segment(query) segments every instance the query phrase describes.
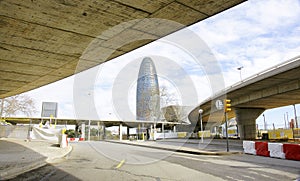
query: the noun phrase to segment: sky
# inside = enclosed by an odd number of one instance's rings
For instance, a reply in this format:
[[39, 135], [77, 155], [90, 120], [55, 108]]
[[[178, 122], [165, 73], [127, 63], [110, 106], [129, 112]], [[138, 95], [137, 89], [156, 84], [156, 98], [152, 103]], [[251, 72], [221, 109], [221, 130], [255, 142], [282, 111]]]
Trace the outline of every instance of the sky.
[[[136, 81], [140, 63], [145, 56], [151, 56], [156, 66], [160, 86], [166, 87], [170, 95], [174, 97], [173, 104], [187, 105], [194, 107], [217, 91], [239, 82], [244, 79], [292, 58], [300, 54], [300, 0], [250, 0], [237, 6], [193, 25], [185, 29], [112, 60], [82, 73], [25, 93], [34, 99], [36, 103], [37, 112], [33, 117], [40, 117], [42, 102], [58, 102], [58, 118], [85, 118], [113, 120], [129, 120], [135, 118], [135, 105]], [[284, 127], [286, 115], [290, 119], [294, 117], [294, 106], [288, 106], [265, 111], [264, 115], [269, 128], [274, 123], [276, 127]], [[90, 85], [81, 87], [91, 76], [96, 80]], [[257, 123], [262, 129], [264, 116], [257, 117]], [[300, 106], [299, 103], [296, 107], [296, 111], [300, 117]], [[236, 69], [242, 67], [241, 71]], [[92, 101], [86, 103], [87, 99]], [[199, 46], [201, 51], [199, 54]]]

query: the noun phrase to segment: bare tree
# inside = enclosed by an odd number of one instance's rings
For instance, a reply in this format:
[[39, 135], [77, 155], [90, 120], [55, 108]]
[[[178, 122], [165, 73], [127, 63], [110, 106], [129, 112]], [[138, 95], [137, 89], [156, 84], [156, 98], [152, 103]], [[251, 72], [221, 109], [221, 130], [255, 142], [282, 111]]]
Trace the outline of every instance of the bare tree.
[[3, 117], [13, 116], [19, 114], [17, 113], [22, 113], [26, 115], [26, 116], [30, 116], [34, 113], [36, 112], [34, 100], [30, 97], [26, 95], [17, 95], [15, 96], [10, 97], [3, 99], [1, 99], [1, 109], [0, 116]]
[[161, 86], [160, 89], [160, 98], [161, 108], [170, 105], [178, 104], [178, 97], [177, 99], [174, 93], [170, 93], [167, 88], [166, 86]]
[[177, 105], [179, 104], [179, 100], [173, 92], [168, 91], [167, 87], [163, 86], [161, 86], [160, 89], [161, 108], [161, 112], [163, 116], [167, 121], [174, 122], [178, 122], [182, 120], [183, 112], [184, 107]]

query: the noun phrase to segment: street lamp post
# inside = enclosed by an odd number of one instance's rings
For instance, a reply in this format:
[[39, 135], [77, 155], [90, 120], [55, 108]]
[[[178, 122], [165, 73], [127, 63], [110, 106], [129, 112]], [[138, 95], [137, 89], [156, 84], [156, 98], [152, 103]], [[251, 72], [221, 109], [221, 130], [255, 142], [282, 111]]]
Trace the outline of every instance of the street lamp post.
[[[290, 123], [288, 115], [288, 112], [286, 112], [286, 117], [288, 124]], [[289, 127], [290, 129], [290, 126]]]
[[200, 123], [201, 129], [200, 127], [201, 131], [201, 143], [203, 143], [203, 130], [202, 117], [203, 110], [201, 109], [199, 109], [199, 113]]
[[88, 141], [90, 141], [90, 137], [91, 131], [90, 126], [91, 128], [91, 119], [89, 119], [88, 122], [88, 128], [89, 126], [88, 133]]
[[295, 123], [296, 128], [298, 128], [298, 123], [296, 110], [295, 103], [293, 106], [294, 110], [295, 120], [296, 125]]
[[265, 119], [265, 115], [263, 113], [264, 123], [264, 130], [267, 130], [266, 120]]
[[[88, 109], [88, 141], [90, 141], [91, 127], [90, 129], [91, 125], [91, 112], [90, 114], [91, 106], [89, 101], [88, 105], [89, 103], [88, 107], [89, 111]], [[91, 94], [92, 96], [91, 92], [88, 92], [88, 98], [89, 96], [88, 100], [90, 101], [91, 96], [90, 98]]]
[[241, 70], [245, 67], [242, 66], [240, 67], [238, 67], [237, 70], [239, 70], [240, 74], [240, 79], [242, 83], [242, 79]]

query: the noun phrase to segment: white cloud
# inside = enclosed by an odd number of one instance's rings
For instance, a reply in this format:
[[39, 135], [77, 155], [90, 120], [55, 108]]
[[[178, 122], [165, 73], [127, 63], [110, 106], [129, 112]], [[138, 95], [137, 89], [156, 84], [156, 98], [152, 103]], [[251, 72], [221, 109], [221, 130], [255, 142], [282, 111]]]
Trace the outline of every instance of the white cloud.
[[[298, 1], [248, 1], [236, 7], [235, 7], [193, 26], [189, 28], [197, 33], [208, 45], [212, 50], [218, 60], [222, 65], [223, 72], [233, 71], [240, 66], [244, 66], [243, 73], [245, 77], [249, 76], [270, 67], [296, 55], [300, 45], [299, 42], [300, 34], [299, 30], [300, 14], [300, 7]], [[230, 80], [226, 82], [235, 82]]]
[[247, 17], [252, 21], [258, 26], [263, 26], [264, 28], [265, 29], [270, 30], [279, 28], [289, 26], [296, 23], [299, 19], [300, 11], [300, 5], [299, 1], [291, 0], [266, 0], [264, 1], [249, 1], [249, 6], [246, 7], [248, 8], [244, 8]]

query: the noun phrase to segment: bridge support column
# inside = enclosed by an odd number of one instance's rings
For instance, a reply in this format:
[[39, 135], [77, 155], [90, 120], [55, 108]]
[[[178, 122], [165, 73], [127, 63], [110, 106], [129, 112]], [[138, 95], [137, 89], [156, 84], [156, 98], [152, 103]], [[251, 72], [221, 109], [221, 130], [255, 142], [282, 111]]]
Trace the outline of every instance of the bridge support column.
[[129, 130], [130, 129], [128, 125], [127, 126], [127, 139], [128, 141], [130, 137]]
[[106, 140], [106, 126], [107, 125], [103, 124], [103, 140]]
[[122, 123], [120, 123], [119, 128], [119, 140], [122, 141]]
[[81, 139], [82, 137], [85, 141], [85, 122], [82, 122], [81, 125]]
[[256, 137], [256, 120], [259, 115], [265, 111], [265, 109], [261, 108], [235, 108], [236, 118], [238, 126], [238, 130], [240, 137], [240, 139], [244, 140], [249, 139], [255, 139]]

